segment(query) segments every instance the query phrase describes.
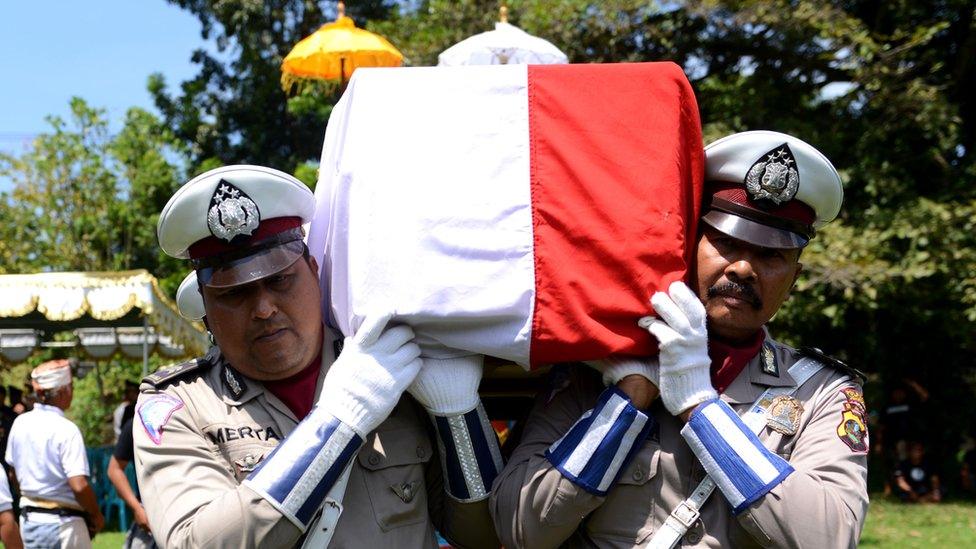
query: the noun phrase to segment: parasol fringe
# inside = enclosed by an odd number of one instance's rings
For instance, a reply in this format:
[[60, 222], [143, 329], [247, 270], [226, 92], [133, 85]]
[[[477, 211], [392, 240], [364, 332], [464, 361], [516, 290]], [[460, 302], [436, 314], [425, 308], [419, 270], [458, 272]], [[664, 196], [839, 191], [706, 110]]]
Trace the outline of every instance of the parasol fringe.
[[340, 82], [335, 79], [327, 79], [315, 76], [299, 75], [290, 74], [283, 71], [280, 80], [283, 91], [288, 97], [292, 97], [304, 94], [311, 89], [319, 85], [321, 90], [328, 94], [337, 90], [340, 86]]

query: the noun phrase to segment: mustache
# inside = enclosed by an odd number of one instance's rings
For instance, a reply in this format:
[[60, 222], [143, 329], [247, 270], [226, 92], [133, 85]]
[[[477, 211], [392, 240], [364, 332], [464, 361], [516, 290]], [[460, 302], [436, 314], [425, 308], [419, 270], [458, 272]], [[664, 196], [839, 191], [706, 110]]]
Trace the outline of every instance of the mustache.
[[759, 310], [763, 308], [762, 300], [753, 287], [753, 286], [733, 281], [727, 281], [714, 285], [707, 290], [707, 298], [713, 298], [721, 295], [734, 297], [747, 301], [754, 309]]

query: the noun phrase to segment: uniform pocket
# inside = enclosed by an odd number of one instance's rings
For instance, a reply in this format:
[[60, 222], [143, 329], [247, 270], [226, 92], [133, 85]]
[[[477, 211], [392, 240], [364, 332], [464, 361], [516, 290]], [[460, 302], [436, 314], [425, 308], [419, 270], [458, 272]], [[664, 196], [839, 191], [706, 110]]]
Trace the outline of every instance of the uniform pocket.
[[613, 539], [616, 543], [622, 540], [636, 544], [644, 540], [653, 531], [652, 519], [656, 505], [655, 501], [659, 491], [647, 485], [658, 475], [658, 464], [660, 456], [660, 442], [648, 440], [634, 456], [630, 463], [624, 468], [603, 504], [591, 514], [586, 524], [587, 535], [598, 543], [601, 538]]
[[363, 475], [375, 518], [383, 531], [427, 521], [427, 499], [425, 479], [425, 470], [434, 450], [426, 432], [416, 428], [399, 428], [371, 434], [357, 458], [360, 466], [364, 469]]

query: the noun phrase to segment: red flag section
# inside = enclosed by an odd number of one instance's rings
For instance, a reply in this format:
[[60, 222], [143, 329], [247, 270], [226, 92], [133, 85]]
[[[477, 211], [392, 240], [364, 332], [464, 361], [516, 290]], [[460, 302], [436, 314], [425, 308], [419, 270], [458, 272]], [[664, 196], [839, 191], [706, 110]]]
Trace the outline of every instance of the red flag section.
[[530, 357], [533, 366], [569, 360], [594, 359], [615, 355], [649, 356], [657, 352], [653, 339], [635, 323], [650, 312], [649, 295], [685, 277], [692, 260], [702, 189], [704, 158], [698, 107], [691, 87], [681, 69], [673, 63], [532, 66], [528, 68], [531, 193], [533, 211], [536, 289]]

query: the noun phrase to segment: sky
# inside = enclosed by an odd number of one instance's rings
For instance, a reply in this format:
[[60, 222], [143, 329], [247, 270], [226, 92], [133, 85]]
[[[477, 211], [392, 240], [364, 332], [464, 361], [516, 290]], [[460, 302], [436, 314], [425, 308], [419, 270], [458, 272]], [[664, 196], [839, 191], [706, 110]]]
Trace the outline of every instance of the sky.
[[[71, 96], [80, 96], [92, 106], [106, 109], [111, 129], [119, 130], [128, 107], [139, 106], [156, 112], [146, 86], [148, 76], [154, 72], [162, 73], [171, 89], [196, 74], [197, 68], [189, 61], [192, 51], [201, 47], [213, 50], [200, 36], [200, 24], [192, 15], [162, 0], [92, 0], [85, 2], [69, 0], [0, 0], [0, 152], [20, 153], [33, 136], [50, 129], [44, 118], [52, 113], [67, 118]], [[9, 190], [10, 182], [0, 180], [0, 191]]]

